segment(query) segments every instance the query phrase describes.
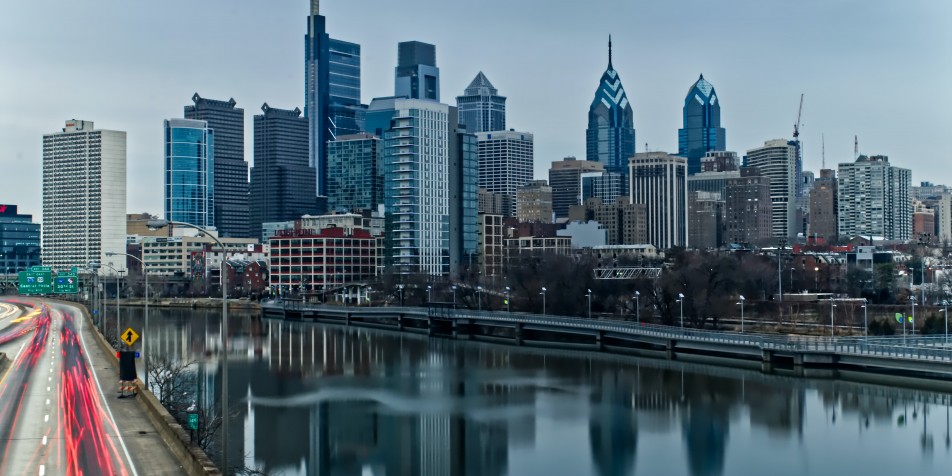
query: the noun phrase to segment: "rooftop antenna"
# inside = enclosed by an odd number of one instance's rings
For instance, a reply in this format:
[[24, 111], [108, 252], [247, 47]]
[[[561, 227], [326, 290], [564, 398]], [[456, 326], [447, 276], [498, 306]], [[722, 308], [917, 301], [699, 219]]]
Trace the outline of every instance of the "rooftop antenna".
[[858, 145], [858, 136], [854, 134], [854, 160], [859, 158]]
[[[612, 62], [612, 46], [611, 35], [609, 35], [608, 51], [609, 55], [609, 65], [611, 68]], [[317, 1], [319, 0], [315, 0], [313, 1]]]
[[320, 0], [311, 0], [311, 14], [314, 15], [319, 15], [319, 6]]
[[821, 134], [822, 154], [822, 165], [821, 169], [826, 169], [825, 162], [825, 134]]

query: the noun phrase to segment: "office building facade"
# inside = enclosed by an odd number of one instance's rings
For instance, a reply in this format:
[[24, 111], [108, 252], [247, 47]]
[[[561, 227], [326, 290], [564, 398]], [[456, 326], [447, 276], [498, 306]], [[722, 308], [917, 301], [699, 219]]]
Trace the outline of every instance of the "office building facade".
[[214, 131], [209, 128], [206, 121], [183, 119], [169, 119], [164, 121], [165, 155], [164, 192], [164, 215], [167, 220], [189, 223], [205, 228], [215, 227], [214, 184]]
[[766, 141], [763, 147], [747, 150], [747, 165], [759, 169], [761, 175], [770, 179], [770, 198], [772, 206], [771, 216], [773, 237], [777, 239], [788, 239], [795, 238], [801, 229], [801, 223], [797, 214], [797, 193], [798, 187], [796, 171], [798, 148], [795, 142], [780, 139]]
[[222, 237], [249, 237], [249, 218], [248, 195], [249, 191], [248, 166], [244, 158], [244, 109], [235, 107], [237, 102], [233, 99], [226, 101], [203, 98], [196, 93], [192, 96], [193, 104], [184, 107], [184, 119], [205, 121], [215, 136], [213, 179], [214, 225]]
[[762, 245], [773, 239], [772, 213], [774, 208], [771, 203], [771, 183], [770, 178], [762, 175], [759, 169], [752, 167], [741, 167], [739, 177], [728, 180], [725, 191], [725, 222], [724, 243], [729, 244]]
[[[478, 151], [478, 186], [492, 193], [515, 197], [516, 191], [521, 187], [529, 183], [533, 179], [534, 137], [529, 133], [511, 131], [476, 132]], [[515, 211], [509, 210], [505, 214], [510, 217]]]
[[41, 224], [33, 222], [32, 215], [18, 213], [18, 205], [0, 205], [0, 272], [10, 275], [41, 264]]
[[105, 256], [109, 253], [126, 253], [126, 132], [95, 129], [92, 121], [67, 120], [62, 131], [43, 135], [43, 192], [42, 263], [57, 270], [84, 267], [93, 262], [124, 269], [125, 256]]
[[[395, 80], [394, 95], [398, 97], [405, 97], [411, 99], [422, 99], [440, 102], [440, 74], [436, 64], [436, 51], [434, 45], [416, 41], [398, 43], [398, 65], [395, 69]], [[454, 121], [460, 120], [457, 116]]]
[[701, 74], [699, 79], [690, 87], [685, 99], [683, 109], [683, 126], [678, 132], [679, 156], [687, 158], [689, 176], [701, 172], [701, 160], [710, 151], [724, 151], [726, 147], [726, 133], [720, 122], [720, 105], [718, 97], [712, 85]]
[[516, 193], [516, 211], [515, 216], [521, 222], [552, 223], [552, 189], [545, 180], [533, 181], [518, 189]]
[[581, 204], [581, 174], [596, 172], [602, 172], [606, 169], [603, 164], [587, 160], [578, 160], [574, 157], [567, 157], [560, 161], [553, 162], [549, 170], [549, 183], [553, 191], [553, 208], [556, 218], [568, 218], [570, 206]]
[[503, 270], [503, 243], [504, 235], [503, 216], [499, 215], [480, 213], [478, 216], [478, 235], [477, 239], [479, 270], [482, 276], [492, 277], [501, 275]]
[[254, 165], [251, 171], [250, 224], [255, 237], [262, 235], [262, 223], [295, 220], [306, 214], [318, 213], [313, 169], [309, 163], [309, 152], [308, 119], [301, 116], [301, 109], [288, 110], [273, 108], [266, 103], [261, 107], [262, 113], [253, 117], [254, 137]]
[[581, 182], [580, 187], [581, 191], [580, 202], [583, 203], [588, 199], [593, 198], [597, 198], [601, 200], [605, 203], [613, 203], [621, 197], [627, 196], [628, 190], [625, 175], [614, 172], [593, 172], [581, 174], [580, 178]]
[[836, 172], [831, 169], [821, 169], [819, 178], [815, 180], [809, 195], [809, 226], [808, 233], [810, 238], [823, 239], [828, 243], [836, 240], [838, 235], [837, 230], [838, 225], [837, 214], [837, 185]]
[[327, 194], [326, 142], [338, 136], [358, 133], [362, 131], [366, 110], [361, 104], [361, 47], [357, 44], [331, 38], [326, 29], [326, 18], [320, 14], [319, 0], [311, 0], [311, 11], [307, 21], [307, 33], [305, 37], [305, 101], [304, 116], [308, 119], [309, 151], [309, 165], [314, 169], [319, 208], [324, 208]]
[[608, 67], [601, 77], [598, 88], [588, 114], [588, 125], [586, 133], [586, 160], [603, 164], [607, 171], [619, 173], [626, 176], [629, 172], [628, 161], [635, 153], [636, 133], [633, 122], [633, 111], [619, 75], [612, 65], [611, 50], [611, 42], [609, 39], [609, 56]]
[[630, 176], [631, 180], [630, 195], [631, 203], [645, 205], [647, 236], [648, 243], [659, 249], [666, 249], [689, 246], [688, 237], [687, 204], [687, 162], [685, 158], [661, 152], [636, 153], [630, 160]]
[[327, 143], [328, 183], [328, 210], [337, 213], [343, 212], [374, 211], [383, 203], [383, 144], [380, 138], [371, 134], [362, 133], [351, 135], [341, 136]]
[[466, 126], [467, 131], [476, 133], [506, 130], [506, 97], [499, 95], [497, 90], [481, 70], [464, 91], [464, 95], [456, 97], [459, 114], [459, 123]]
[[880, 237], [887, 240], [909, 240], [912, 235], [912, 216], [913, 212], [910, 194], [911, 180], [911, 170], [892, 166], [886, 156], [869, 156], [861, 155], [855, 162], [839, 164], [837, 181], [838, 235], [846, 240], [857, 236], [868, 237]]
[[703, 250], [719, 248], [723, 244], [725, 203], [720, 193], [698, 191], [689, 193], [688, 204], [689, 239], [692, 248]]
[[319, 230], [303, 229], [279, 231], [269, 239], [270, 255], [270, 286], [277, 292], [300, 291], [310, 293], [334, 289], [350, 283], [363, 282], [374, 278], [381, 268], [380, 261], [382, 254], [382, 238], [362, 229], [327, 228]]

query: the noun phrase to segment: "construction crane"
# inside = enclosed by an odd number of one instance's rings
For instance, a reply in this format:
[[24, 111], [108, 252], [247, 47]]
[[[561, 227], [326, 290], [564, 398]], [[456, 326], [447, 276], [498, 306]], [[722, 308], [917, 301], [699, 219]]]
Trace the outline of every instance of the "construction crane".
[[803, 92], [801, 95], [799, 107], [797, 120], [794, 126], [794, 130], [793, 135], [794, 140], [797, 141], [799, 136], [799, 128], [800, 130], [802, 112], [804, 95]]

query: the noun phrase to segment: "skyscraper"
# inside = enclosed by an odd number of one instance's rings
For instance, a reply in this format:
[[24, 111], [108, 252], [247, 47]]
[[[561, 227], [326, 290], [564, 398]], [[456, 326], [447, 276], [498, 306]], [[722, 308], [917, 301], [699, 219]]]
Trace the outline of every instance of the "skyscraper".
[[472, 258], [474, 265], [479, 262], [475, 259], [477, 233], [476, 136], [458, 131], [456, 108], [430, 100], [398, 98], [375, 98], [370, 105], [367, 117], [367, 129], [383, 138], [384, 192], [386, 236], [385, 264], [399, 274], [457, 275], [462, 265]]
[[376, 210], [378, 205], [383, 204], [383, 140], [371, 134], [363, 133], [352, 135], [345, 135], [327, 143], [328, 181], [330, 193], [328, 200], [328, 209], [333, 212], [357, 212], [361, 210]]
[[106, 253], [126, 253], [126, 132], [95, 129], [92, 121], [67, 120], [62, 131], [43, 135], [43, 191], [42, 260], [44, 265], [60, 270], [76, 267], [85, 267], [92, 261], [118, 268], [125, 268], [125, 256], [106, 256]]
[[687, 164], [685, 158], [661, 152], [636, 153], [630, 160], [630, 174], [631, 180], [630, 193], [631, 203], [644, 205], [646, 209], [647, 241], [657, 248], [666, 250], [675, 247], [688, 247], [687, 194]]
[[[513, 131], [476, 132], [478, 151], [478, 164], [479, 186], [491, 193], [504, 195], [514, 200], [517, 190], [531, 181], [533, 177], [534, 143], [533, 134]], [[512, 216], [515, 210], [505, 210], [503, 215]]]
[[186, 119], [169, 119], [164, 121], [165, 152], [164, 197], [164, 215], [167, 220], [189, 223], [205, 228], [215, 226], [214, 179], [214, 132], [205, 121]]
[[499, 95], [497, 90], [481, 70], [465, 90], [464, 95], [457, 97], [457, 105], [459, 113], [459, 123], [465, 125], [469, 132], [476, 133], [506, 130], [506, 122], [505, 109], [506, 97]]
[[254, 236], [260, 236], [263, 223], [295, 220], [306, 214], [318, 214], [315, 193], [314, 170], [309, 164], [309, 154], [308, 119], [301, 116], [300, 109], [287, 110], [274, 108], [265, 103], [261, 108], [262, 114], [254, 116], [254, 166], [251, 171], [250, 214], [251, 230]]
[[910, 240], [912, 233], [912, 202], [910, 196], [911, 170], [892, 166], [886, 156], [861, 156], [854, 162], [839, 164], [837, 191], [838, 211], [838, 233], [840, 237], [850, 239], [857, 236], [868, 237], [872, 236], [881, 237], [887, 240]]
[[605, 168], [603, 164], [586, 160], [579, 161], [574, 157], [567, 157], [560, 161], [553, 162], [549, 172], [549, 183], [552, 188], [553, 199], [553, 211], [557, 219], [569, 217], [569, 207], [581, 204], [581, 175], [590, 172], [602, 172]]
[[0, 271], [10, 275], [27, 268], [40, 265], [41, 250], [40, 245], [41, 227], [39, 223], [34, 223], [32, 215], [24, 214], [19, 214], [17, 205], [5, 205], [0, 205]]
[[248, 173], [248, 165], [244, 158], [244, 112], [242, 108], [236, 108], [236, 102], [233, 98], [226, 101], [203, 98], [196, 92], [192, 98], [194, 105], [184, 106], [184, 118], [208, 122], [207, 126], [215, 132], [215, 149], [213, 175], [214, 224], [222, 237], [250, 237], [249, 228], [248, 194], [249, 190]]
[[361, 96], [360, 45], [331, 38], [326, 31], [326, 19], [319, 12], [319, 0], [311, 0], [311, 13], [308, 18], [307, 33], [305, 37], [305, 102], [304, 115], [308, 119], [309, 141], [309, 165], [316, 171], [316, 195], [321, 198], [318, 204], [320, 209], [327, 194], [326, 142], [337, 136], [358, 133], [362, 129], [366, 108], [360, 104]]
[[720, 126], [720, 104], [713, 86], [701, 74], [699, 78], [690, 88], [685, 99], [683, 109], [683, 128], [678, 130], [679, 151], [678, 155], [688, 159], [688, 168], [689, 176], [701, 172], [701, 160], [708, 151], [724, 151], [726, 147], [726, 130]]
[[440, 102], [440, 77], [439, 70], [436, 66], [436, 60], [435, 45], [414, 41], [398, 43], [398, 65], [395, 69], [395, 96], [413, 99], [425, 99]]
[[809, 212], [810, 216], [808, 233], [812, 237], [824, 238], [828, 242], [837, 239], [837, 186], [836, 171], [829, 169], [821, 169], [819, 178], [815, 180], [809, 194]]
[[515, 215], [520, 222], [552, 223], [552, 189], [545, 180], [536, 180], [529, 183], [519, 189], [516, 194], [516, 211]]
[[764, 146], [749, 150], [747, 154], [747, 166], [758, 168], [762, 176], [769, 178], [770, 182], [770, 196], [772, 207], [771, 219], [773, 237], [779, 239], [787, 239], [794, 238], [801, 229], [797, 217], [797, 176], [796, 172], [797, 156], [797, 143], [781, 139], [765, 141]]
[[620, 173], [626, 176], [629, 172], [628, 161], [635, 153], [636, 134], [633, 123], [633, 111], [621, 82], [620, 77], [613, 67], [612, 60], [611, 40], [609, 38], [609, 56], [608, 67], [602, 76], [588, 115], [588, 127], [586, 133], [586, 160], [603, 164], [607, 171]]
[[755, 167], [741, 167], [739, 177], [727, 179], [725, 205], [726, 209], [725, 232], [724, 241], [729, 244], [763, 245], [772, 238], [772, 209], [770, 191], [771, 182], [768, 177], [761, 175], [760, 170]]

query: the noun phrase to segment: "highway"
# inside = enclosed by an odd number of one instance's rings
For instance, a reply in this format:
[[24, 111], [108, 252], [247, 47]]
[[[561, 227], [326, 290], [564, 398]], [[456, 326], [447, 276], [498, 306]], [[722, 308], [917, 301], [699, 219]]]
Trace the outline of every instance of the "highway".
[[0, 349], [10, 360], [8, 368], [0, 375], [0, 475], [138, 475], [123, 438], [118, 430], [109, 405], [115, 401], [115, 388], [110, 387], [108, 403], [89, 358], [82, 332], [84, 321], [78, 308], [65, 304], [26, 300], [8, 300], [0, 305]]

